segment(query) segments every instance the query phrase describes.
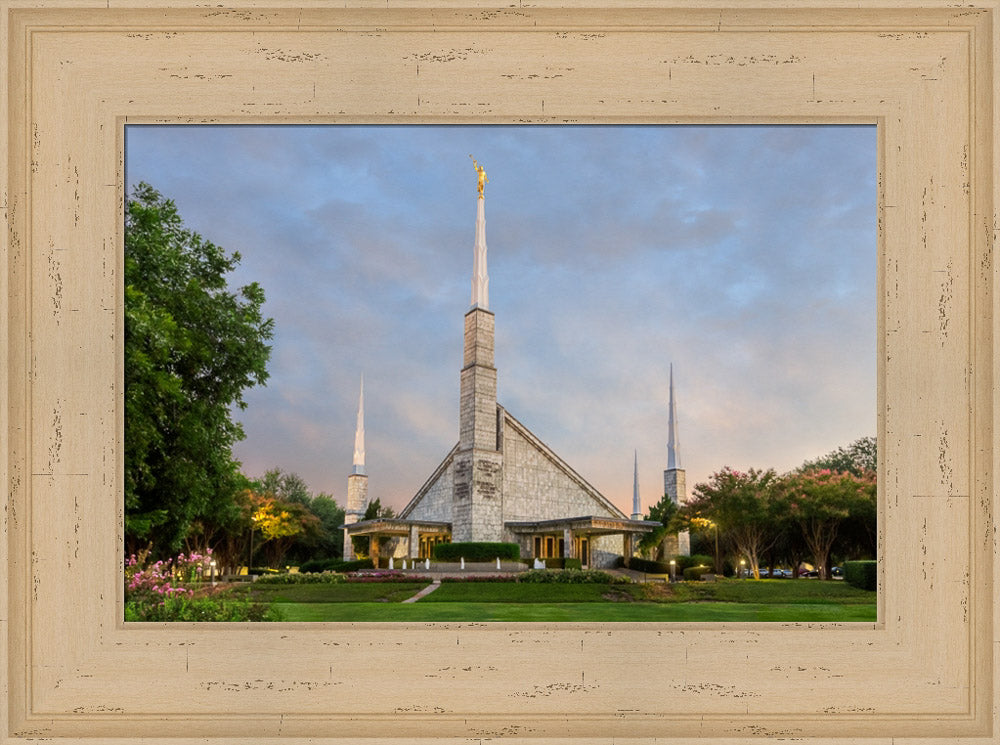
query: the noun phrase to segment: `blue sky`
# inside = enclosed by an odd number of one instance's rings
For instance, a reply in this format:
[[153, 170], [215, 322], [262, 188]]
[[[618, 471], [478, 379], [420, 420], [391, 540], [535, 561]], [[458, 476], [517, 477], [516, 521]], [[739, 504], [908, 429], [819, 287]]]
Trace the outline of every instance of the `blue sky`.
[[486, 206], [490, 307], [495, 312], [499, 402], [624, 511], [631, 512], [633, 450], [637, 450], [643, 509], [661, 497], [666, 460], [668, 367], [674, 365], [682, 465], [690, 488], [724, 466], [787, 469], [875, 431], [875, 127], [864, 126], [336, 126], [128, 126], [127, 183], [147, 182], [175, 201], [188, 227], [243, 258], [232, 283], [261, 282], [275, 329], [268, 385], [246, 392], [247, 409], [237, 414], [248, 435], [235, 451], [251, 477], [278, 466], [343, 502], [351, 466], [359, 378], [365, 374], [368, 493], [397, 509], [407, 502], [457, 440], [463, 317], [469, 306], [477, 182], [469, 153], [487, 168]]

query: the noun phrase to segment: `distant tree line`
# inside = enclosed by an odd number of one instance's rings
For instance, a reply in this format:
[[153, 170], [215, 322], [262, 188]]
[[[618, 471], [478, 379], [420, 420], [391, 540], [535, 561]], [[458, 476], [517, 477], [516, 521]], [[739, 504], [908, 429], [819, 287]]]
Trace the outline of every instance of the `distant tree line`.
[[692, 552], [714, 556], [718, 572], [726, 562], [737, 569], [741, 560], [756, 579], [762, 568], [781, 566], [797, 568], [806, 561], [814, 565], [821, 578], [827, 579], [833, 562], [876, 557], [876, 438], [866, 437], [779, 476], [774, 469], [739, 471], [726, 467], [695, 486], [689, 502], [676, 506], [666, 497], [650, 509], [648, 518], [661, 522], [662, 527], [640, 544], [640, 548], [658, 545], [664, 536], [684, 529], [691, 532]]

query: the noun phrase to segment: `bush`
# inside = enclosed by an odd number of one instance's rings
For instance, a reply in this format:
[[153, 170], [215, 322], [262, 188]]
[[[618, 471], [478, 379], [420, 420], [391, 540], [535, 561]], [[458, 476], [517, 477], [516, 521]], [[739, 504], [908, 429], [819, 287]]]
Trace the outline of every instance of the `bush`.
[[255, 584], [295, 585], [296, 584], [334, 584], [341, 583], [346, 581], [344, 575], [331, 572], [323, 572], [325, 573], [290, 574], [267, 575], [259, 578]]
[[595, 570], [579, 570], [571, 569], [555, 572], [547, 570], [530, 570], [519, 575], [517, 581], [523, 583], [557, 583], [580, 584], [620, 584], [630, 582], [627, 577], [617, 577], [606, 572]]
[[673, 558], [675, 559], [678, 572], [682, 572], [691, 567], [695, 567], [700, 565], [704, 568], [706, 572], [711, 572], [714, 567], [714, 560], [712, 556], [701, 554], [694, 554], [689, 556], [685, 556], [679, 555]]
[[519, 544], [502, 542], [463, 542], [461, 543], [439, 543], [434, 548], [434, 559], [448, 561], [458, 561], [461, 557], [470, 562], [482, 562], [493, 561], [497, 558], [509, 560], [518, 560], [520, 556]]
[[279, 621], [283, 618], [278, 610], [266, 604], [233, 597], [221, 592], [204, 596], [194, 597], [179, 594], [165, 598], [162, 603], [146, 603], [134, 600], [125, 603], [125, 621], [136, 622], [235, 622], [258, 621]]
[[544, 559], [546, 569], [582, 569], [582, 564], [581, 559], [560, 557], [550, 557]]
[[844, 561], [843, 568], [845, 581], [855, 587], [866, 590], [875, 591], [877, 588], [877, 561], [873, 560]]
[[429, 584], [432, 580], [427, 577], [416, 575], [408, 575], [398, 570], [381, 570], [370, 573], [362, 573], [345, 575], [345, 580], [350, 583], [405, 582], [411, 582]]
[[314, 560], [310, 560], [303, 563], [299, 569], [300, 573], [343, 572], [347, 572], [375, 568], [371, 559], [360, 559], [349, 561], [337, 558], [329, 558], [331, 559]]
[[669, 563], [643, 559], [638, 557], [631, 557], [627, 563], [628, 568], [637, 571], [658, 574], [670, 574], [670, 567]]
[[696, 581], [700, 580], [703, 574], [711, 574], [712, 572], [710, 566], [691, 566], [683, 570], [683, 579], [686, 581]]
[[441, 577], [440, 581], [444, 583], [456, 582], [475, 583], [507, 583], [518, 582], [517, 575], [472, 574], [463, 576], [447, 576]]

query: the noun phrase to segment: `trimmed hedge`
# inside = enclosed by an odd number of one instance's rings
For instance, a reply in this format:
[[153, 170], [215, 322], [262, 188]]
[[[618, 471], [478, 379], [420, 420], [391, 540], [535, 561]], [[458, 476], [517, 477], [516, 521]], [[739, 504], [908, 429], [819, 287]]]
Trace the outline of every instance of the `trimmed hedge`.
[[434, 559], [448, 561], [458, 561], [461, 557], [470, 562], [480, 562], [493, 561], [497, 558], [504, 560], [518, 560], [520, 556], [519, 545], [515, 543], [501, 542], [462, 542], [460, 543], [439, 543], [434, 548]]
[[546, 569], [573, 569], [578, 570], [582, 569], [582, 563], [580, 559], [559, 557], [551, 557], [543, 559]]
[[877, 590], [877, 561], [873, 560], [858, 560], [854, 561], [848, 561], [843, 563], [844, 578], [846, 582], [857, 588], [873, 591]]
[[330, 571], [341, 572], [356, 571], [360, 569], [368, 569], [375, 568], [371, 559], [362, 559], [350, 561], [344, 561], [343, 559], [331, 558], [332, 559], [312, 560], [304, 562], [299, 568], [300, 573], [318, 573]]
[[699, 581], [704, 574], [713, 574], [711, 566], [692, 566], [683, 570], [683, 579], [686, 581]]
[[689, 556], [679, 556], [674, 557], [677, 565], [678, 571], [682, 572], [691, 567], [701, 565], [706, 569], [706, 573], [711, 573], [714, 567], [714, 557], [703, 554], [694, 554]]
[[670, 574], [670, 566], [668, 562], [661, 562], [644, 559], [637, 557], [631, 557], [627, 563], [627, 567], [632, 570], [649, 573], [666, 574]]

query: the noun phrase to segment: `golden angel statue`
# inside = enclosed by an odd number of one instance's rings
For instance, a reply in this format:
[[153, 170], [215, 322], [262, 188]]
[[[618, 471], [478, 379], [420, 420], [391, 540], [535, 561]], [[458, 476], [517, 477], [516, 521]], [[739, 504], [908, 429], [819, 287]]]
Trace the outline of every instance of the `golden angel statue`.
[[477, 187], [479, 196], [483, 198], [485, 184], [488, 183], [488, 180], [484, 166], [480, 165], [470, 153], [470, 156], [473, 160], [474, 167], [477, 173], [478, 179]]

